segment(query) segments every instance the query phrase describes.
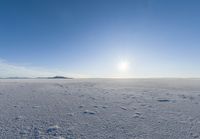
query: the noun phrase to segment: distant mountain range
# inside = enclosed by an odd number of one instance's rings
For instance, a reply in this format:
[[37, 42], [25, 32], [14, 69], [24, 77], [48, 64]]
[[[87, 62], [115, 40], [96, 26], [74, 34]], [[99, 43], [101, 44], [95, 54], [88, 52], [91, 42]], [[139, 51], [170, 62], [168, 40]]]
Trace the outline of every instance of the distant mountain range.
[[38, 79], [74, 79], [70, 77], [59, 76], [55, 76], [53, 77], [38, 77]]

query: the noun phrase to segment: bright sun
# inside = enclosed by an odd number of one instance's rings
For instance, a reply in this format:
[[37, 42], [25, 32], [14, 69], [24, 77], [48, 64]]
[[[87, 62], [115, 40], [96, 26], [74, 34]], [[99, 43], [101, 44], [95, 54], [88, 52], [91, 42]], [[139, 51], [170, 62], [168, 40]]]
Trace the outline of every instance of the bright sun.
[[120, 63], [119, 61], [118, 68], [119, 70], [124, 72], [128, 70], [129, 68], [129, 62], [127, 61], [121, 61]]

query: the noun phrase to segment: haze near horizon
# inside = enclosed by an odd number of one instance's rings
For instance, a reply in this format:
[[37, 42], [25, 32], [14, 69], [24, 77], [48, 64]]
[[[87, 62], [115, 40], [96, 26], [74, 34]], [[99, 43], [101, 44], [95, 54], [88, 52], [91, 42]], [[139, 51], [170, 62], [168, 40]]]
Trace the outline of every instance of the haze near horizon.
[[200, 19], [199, 15], [200, 11], [200, 2], [197, 0], [174, 0], [163, 1], [157, 0], [66, 0], [42, 0], [1, 0], [0, 5], [0, 77], [45, 77], [57, 75], [71, 77], [102, 78], [126, 78], [171, 77], [200, 77], [200, 67], [199, 63], [200, 57], [200, 43], [199, 39], [200, 33]]

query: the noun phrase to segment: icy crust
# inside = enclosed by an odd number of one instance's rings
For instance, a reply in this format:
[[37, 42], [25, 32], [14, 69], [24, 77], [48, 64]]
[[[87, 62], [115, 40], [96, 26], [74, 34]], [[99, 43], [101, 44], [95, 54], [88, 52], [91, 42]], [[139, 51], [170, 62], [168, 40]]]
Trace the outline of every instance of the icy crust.
[[200, 138], [200, 80], [196, 79], [123, 79], [80, 79], [66, 80], [34, 79], [18, 80], [0, 80], [0, 138], [5, 139], [30, 139], [28, 138], [37, 139], [191, 139]]

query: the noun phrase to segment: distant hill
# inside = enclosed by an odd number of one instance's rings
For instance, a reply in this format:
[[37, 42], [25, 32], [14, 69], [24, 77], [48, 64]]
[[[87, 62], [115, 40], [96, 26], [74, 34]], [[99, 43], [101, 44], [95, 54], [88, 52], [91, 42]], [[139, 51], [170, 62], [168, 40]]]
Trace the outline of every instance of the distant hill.
[[52, 77], [48, 77], [48, 79], [72, 79], [72, 78], [61, 76], [56, 76]]
[[59, 76], [55, 76], [53, 77], [38, 77], [38, 79], [74, 79], [70, 77]]

